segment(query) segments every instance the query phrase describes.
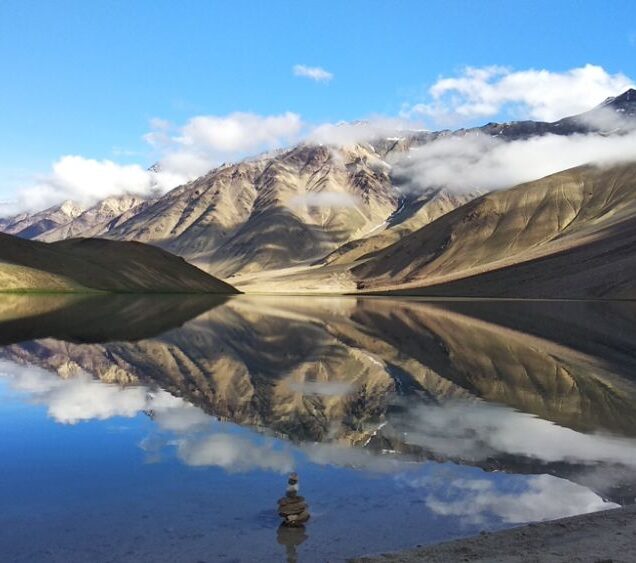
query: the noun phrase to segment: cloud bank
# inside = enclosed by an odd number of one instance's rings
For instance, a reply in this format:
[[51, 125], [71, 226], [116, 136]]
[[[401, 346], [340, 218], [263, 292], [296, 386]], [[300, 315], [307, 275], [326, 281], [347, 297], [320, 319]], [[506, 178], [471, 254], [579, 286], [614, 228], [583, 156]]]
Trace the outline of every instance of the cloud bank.
[[[485, 478], [445, 478], [442, 488], [439, 483], [431, 483], [429, 478], [412, 479], [409, 484], [414, 487], [425, 487], [431, 491], [426, 497], [426, 506], [436, 514], [459, 517], [465, 524], [483, 524], [494, 516], [506, 523], [517, 524], [532, 521], [550, 520], [619, 507], [614, 503], [604, 501], [599, 495], [580, 485], [549, 475], [540, 475], [525, 478], [524, 489], [520, 491], [517, 482], [513, 490], [507, 490], [495, 482]], [[441, 487], [443, 494], [438, 491]]]
[[158, 436], [142, 441], [141, 448], [157, 457], [161, 449], [168, 445], [176, 446], [178, 458], [188, 466], [216, 466], [232, 472], [243, 472], [258, 469], [272, 470], [282, 473], [290, 471], [294, 466], [293, 456], [287, 449], [274, 449], [274, 441], [267, 439], [254, 440], [226, 433], [219, 433], [212, 424], [213, 419], [197, 407], [162, 390], [151, 390], [144, 386], [123, 387], [98, 380], [78, 368], [76, 375], [64, 380], [54, 373], [34, 366], [22, 366], [8, 361], [0, 360], [0, 376], [6, 377], [13, 391], [26, 395], [32, 403], [45, 406], [50, 417], [58, 423], [73, 424], [91, 420], [106, 420], [115, 417], [133, 417], [143, 412], [151, 412], [153, 420], [159, 430], [176, 435], [175, 439], [170, 440]]
[[575, 463], [593, 466], [600, 463], [621, 465], [636, 469], [636, 440], [596, 434], [585, 434], [509, 408], [493, 404], [456, 402], [434, 405], [415, 406], [391, 419], [391, 423], [407, 436], [407, 442], [448, 458], [481, 461], [502, 454], [532, 458], [546, 463], [561, 462]]
[[470, 119], [491, 117], [505, 112], [513, 119], [531, 119], [545, 121], [554, 121], [566, 116], [587, 111], [607, 98], [618, 94], [633, 86], [634, 82], [622, 73], [609, 74], [603, 67], [589, 64], [562, 72], [534, 69], [515, 71], [503, 66], [467, 67], [457, 76], [439, 79], [428, 92], [433, 101], [404, 106], [403, 115], [410, 117], [417, 116], [430, 118], [437, 124], [450, 125]]
[[[600, 66], [587, 65], [561, 72], [534, 69], [517, 71], [497, 66], [464, 69], [458, 76], [440, 79], [430, 89], [428, 102], [404, 106], [401, 118], [372, 117], [367, 121], [310, 125], [294, 112], [266, 115], [237, 111], [226, 115], [198, 115], [179, 125], [160, 119], [151, 119], [150, 130], [143, 137], [150, 152], [150, 161], [160, 165], [150, 171], [138, 164], [121, 164], [109, 159], [93, 159], [78, 155], [65, 155], [54, 162], [49, 173], [34, 177], [31, 183], [18, 191], [14, 201], [2, 204], [2, 214], [41, 210], [69, 199], [88, 207], [106, 197], [127, 194], [148, 195], [165, 192], [200, 176], [224, 162], [235, 162], [248, 156], [285, 147], [304, 139], [312, 143], [346, 146], [382, 137], [398, 138], [407, 130], [422, 130], [421, 119], [446, 124], [507, 114], [513, 117], [551, 120], [588, 110], [608, 97], [617, 95], [634, 83], [622, 73], [611, 74]], [[414, 172], [413, 184], [446, 185], [455, 190], [495, 189], [534, 179], [570, 167], [608, 157], [617, 159], [633, 157], [633, 137], [603, 139], [597, 136], [562, 138], [548, 136], [524, 142], [515, 142], [505, 145], [499, 141], [470, 138], [458, 140], [443, 139], [412, 152], [409, 161], [400, 163], [399, 173]], [[297, 75], [326, 82], [334, 76], [323, 68], [296, 65], [294, 71]], [[594, 117], [612, 129], [616, 124], [616, 116], [597, 112]], [[331, 201], [314, 203], [329, 206]]]
[[536, 179], [573, 167], [589, 163], [595, 163], [603, 165], [636, 160], [636, 131], [622, 136], [578, 135], [564, 136], [546, 135], [525, 140], [507, 142], [482, 134], [473, 134], [462, 136], [445, 137], [413, 150], [394, 164], [393, 173], [403, 180], [403, 189], [414, 191], [431, 187], [441, 187], [458, 192], [487, 191], [505, 188]]
[[342, 146], [365, 142], [375, 139], [400, 134], [406, 131], [412, 131], [421, 128], [421, 124], [405, 118], [392, 118], [380, 116], [374, 116], [367, 120], [352, 122], [328, 123], [319, 125], [312, 129], [307, 136], [307, 141], [315, 143]]
[[299, 115], [291, 112], [278, 115], [263, 116], [255, 114], [238, 112], [223, 116], [195, 116], [179, 128], [164, 120], [154, 119], [150, 121], [151, 130], [143, 136], [159, 165], [156, 169], [148, 170], [137, 164], [123, 165], [110, 160], [96, 160], [77, 155], [66, 155], [54, 162], [49, 173], [35, 177], [32, 184], [18, 191], [17, 200], [4, 206], [10, 212], [41, 210], [66, 200], [74, 201], [87, 207], [107, 197], [128, 194], [149, 195], [157, 192], [162, 193], [196, 178], [224, 162], [237, 160], [254, 153], [278, 148], [299, 141], [304, 125]]
[[10, 362], [0, 361], [0, 374], [8, 377], [13, 391], [28, 394], [33, 403], [46, 405], [50, 417], [61, 423], [73, 424], [84, 420], [97, 419], [102, 420], [116, 416], [133, 417], [147, 406], [146, 390], [142, 388], [132, 388], [122, 389], [113, 385], [106, 385], [92, 379], [88, 374], [81, 372], [75, 377], [65, 380], [54, 374], [40, 368], [19, 366]]
[[156, 151], [160, 169], [162, 173], [171, 175], [173, 184], [178, 185], [194, 179], [224, 162], [235, 161], [255, 153], [272, 150], [291, 144], [300, 140], [304, 125], [300, 116], [296, 113], [288, 112], [278, 115], [265, 116], [249, 113], [236, 112], [225, 116], [195, 116], [178, 129], [161, 120], [154, 120], [151, 124], [154, 128], [143, 137]]
[[294, 382], [288, 383], [288, 388], [296, 393], [309, 396], [313, 395], [329, 397], [341, 397], [350, 394], [354, 388], [352, 383], [348, 382], [318, 382], [305, 381], [301, 382]]
[[84, 204], [93, 203], [106, 197], [127, 194], [149, 194], [154, 186], [152, 174], [137, 165], [121, 165], [109, 160], [94, 160], [75, 155], [68, 155], [61, 158], [53, 164], [51, 172], [47, 175], [38, 177], [34, 184], [20, 191], [18, 195], [19, 207], [30, 210], [40, 210], [64, 200], [71, 200]]

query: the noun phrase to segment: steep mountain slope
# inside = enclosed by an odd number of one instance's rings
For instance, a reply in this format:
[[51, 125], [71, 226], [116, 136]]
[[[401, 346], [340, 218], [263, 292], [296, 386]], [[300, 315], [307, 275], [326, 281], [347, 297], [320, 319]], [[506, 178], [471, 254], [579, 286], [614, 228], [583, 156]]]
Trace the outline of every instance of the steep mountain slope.
[[115, 221], [125, 214], [139, 212], [147, 200], [141, 196], [125, 194], [121, 196], [115, 196], [104, 199], [60, 226], [47, 230], [36, 236], [26, 236], [22, 238], [33, 238], [46, 242], [51, 242], [80, 236], [85, 237], [91, 237], [109, 227]]
[[300, 145], [290, 150], [233, 165], [222, 167], [185, 186], [174, 190], [136, 215], [103, 233], [110, 238], [147, 242], [159, 245], [218, 275], [228, 276], [237, 271], [257, 271], [286, 267], [320, 258], [343, 243], [363, 235], [383, 222], [397, 208], [398, 196], [389, 179], [389, 168], [369, 146], [358, 145], [345, 150], [335, 150], [324, 146]]
[[321, 260], [322, 264], [350, 264], [373, 252], [386, 248], [416, 230], [469, 201], [473, 199], [478, 194], [457, 194], [441, 189], [429, 189], [421, 193], [406, 193], [401, 199], [399, 207], [387, 219], [380, 227], [372, 231], [366, 236], [344, 244]]
[[46, 243], [31, 241], [0, 233], [0, 291], [81, 291], [94, 290], [124, 292], [190, 292], [237, 293], [231, 286], [212, 277], [183, 260], [160, 249], [137, 243], [126, 243], [96, 239], [73, 239], [56, 243]]
[[606, 167], [585, 166], [566, 171], [507, 190], [491, 193], [469, 202], [369, 258], [367, 262], [352, 269], [361, 290], [402, 290], [419, 293], [418, 288], [438, 286], [432, 294], [456, 294], [460, 287], [466, 295], [498, 296], [585, 297], [627, 297], [636, 295], [636, 285], [631, 281], [636, 273], [636, 256], [629, 248], [636, 236], [636, 163]]
[[71, 201], [65, 201], [63, 203], [34, 214], [24, 213], [11, 217], [0, 220], [0, 231], [27, 239], [35, 238], [43, 233], [56, 229], [68, 223], [81, 215], [85, 209], [80, 205]]

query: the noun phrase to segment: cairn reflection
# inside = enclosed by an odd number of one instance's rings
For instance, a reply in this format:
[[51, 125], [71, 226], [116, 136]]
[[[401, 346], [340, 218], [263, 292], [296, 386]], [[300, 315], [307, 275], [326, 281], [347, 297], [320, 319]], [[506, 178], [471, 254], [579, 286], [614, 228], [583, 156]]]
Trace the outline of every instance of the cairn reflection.
[[277, 532], [277, 539], [278, 543], [286, 547], [286, 554], [288, 563], [296, 562], [298, 559], [296, 548], [304, 542], [308, 537], [305, 531], [305, 525], [308, 521], [310, 517], [308, 506], [303, 497], [299, 495], [299, 476], [294, 472], [289, 475], [285, 496], [278, 500], [278, 511], [279, 515], [283, 520]]
[[295, 563], [299, 560], [297, 550], [298, 547], [308, 539], [308, 536], [304, 526], [292, 527], [281, 525], [277, 531], [277, 542], [286, 548], [285, 549], [287, 563]]

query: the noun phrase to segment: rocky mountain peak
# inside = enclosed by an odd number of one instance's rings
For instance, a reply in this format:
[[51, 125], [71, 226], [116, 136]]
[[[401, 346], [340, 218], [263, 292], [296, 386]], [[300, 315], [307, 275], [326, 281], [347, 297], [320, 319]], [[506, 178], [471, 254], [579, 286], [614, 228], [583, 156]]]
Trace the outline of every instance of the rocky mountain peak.
[[82, 206], [71, 200], [67, 200], [58, 206], [59, 211], [68, 216], [72, 218], [78, 217], [80, 214], [84, 212], [85, 208]]
[[625, 103], [629, 103], [636, 104], [636, 89], [630, 88], [622, 94], [618, 96], [609, 98], [602, 104], [611, 106], [620, 105]]
[[143, 202], [146, 198], [132, 194], [124, 194], [119, 196], [111, 196], [97, 203], [92, 209], [99, 213], [122, 213]]
[[589, 113], [599, 110], [607, 111], [611, 110], [624, 116], [632, 117], [636, 116], [636, 89], [630, 88], [620, 95], [619, 96], [607, 98], [601, 105], [587, 113]]

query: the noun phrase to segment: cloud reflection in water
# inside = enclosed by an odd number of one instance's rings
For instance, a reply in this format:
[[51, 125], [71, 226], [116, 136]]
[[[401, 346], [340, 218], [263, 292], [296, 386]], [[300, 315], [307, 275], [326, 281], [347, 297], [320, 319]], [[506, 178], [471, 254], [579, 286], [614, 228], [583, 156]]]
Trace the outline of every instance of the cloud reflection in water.
[[[291, 470], [303, 459], [319, 466], [348, 467], [375, 474], [392, 474], [397, 483], [423, 492], [426, 507], [437, 515], [455, 517], [468, 524], [475, 525], [496, 517], [507, 524], [562, 517], [615, 507], [588, 488], [550, 475], [505, 475], [487, 472], [477, 468], [455, 465], [449, 474], [436, 473], [435, 468], [449, 466], [429, 462], [417, 463], [395, 456], [379, 455], [363, 448], [326, 443], [302, 443], [292, 449], [287, 442], [251, 432], [232, 433], [233, 423], [221, 423], [197, 407], [164, 391], [141, 386], [123, 387], [93, 379], [84, 370], [65, 380], [44, 369], [1, 361], [0, 374], [7, 377], [13, 390], [28, 397], [31, 402], [45, 406], [50, 417], [59, 423], [72, 424], [93, 419], [104, 420], [115, 417], [133, 417], [143, 412], [152, 417], [156, 431], [140, 443], [152, 462], [159, 460], [163, 450], [175, 448], [177, 458], [186, 465], [198, 467], [215, 466], [231, 473], [261, 470], [283, 473]], [[502, 454], [526, 456], [546, 462], [571, 461], [586, 464], [612, 463], [636, 467], [636, 449], [632, 441], [608, 436], [583, 434], [508, 408], [481, 402], [452, 401], [441, 405], [411, 404], [388, 417], [391, 431], [403, 434], [404, 441], [450, 459], [481, 460]]]
[[403, 479], [407, 486], [424, 489], [425, 505], [437, 515], [458, 517], [464, 524], [483, 524], [494, 517], [508, 524], [514, 524], [533, 521], [554, 519], [618, 507], [618, 504], [605, 501], [597, 494], [582, 486], [563, 479], [548, 475], [531, 476], [513, 480], [506, 475], [487, 478], [488, 474], [474, 476], [467, 472], [460, 472], [456, 468], [440, 479], [430, 475]]

